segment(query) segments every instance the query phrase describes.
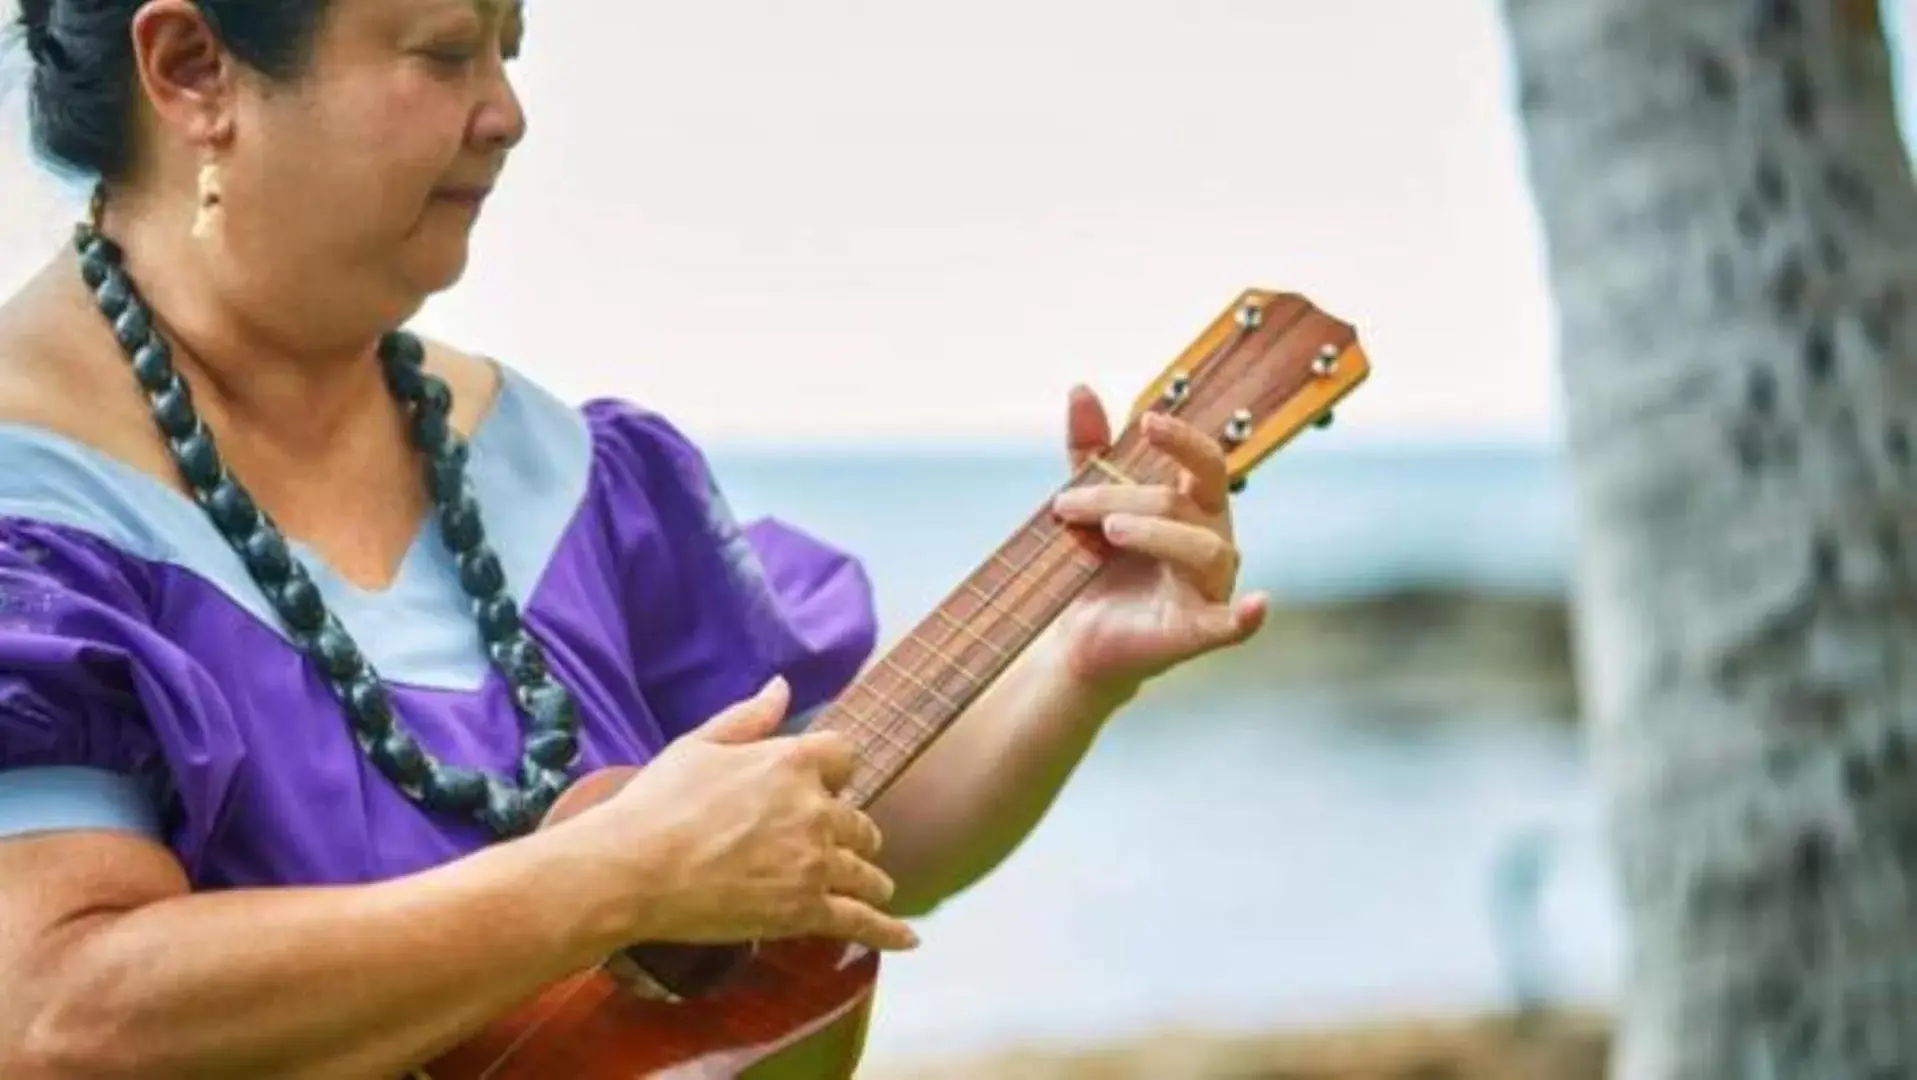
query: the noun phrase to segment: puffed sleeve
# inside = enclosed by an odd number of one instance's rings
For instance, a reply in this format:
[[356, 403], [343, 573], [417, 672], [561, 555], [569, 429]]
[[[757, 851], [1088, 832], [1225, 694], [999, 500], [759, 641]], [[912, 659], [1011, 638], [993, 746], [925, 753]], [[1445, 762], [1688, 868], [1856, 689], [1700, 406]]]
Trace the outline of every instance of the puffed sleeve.
[[792, 726], [802, 725], [805, 714], [839, 694], [868, 660], [877, 639], [877, 620], [871, 583], [858, 559], [776, 518], [736, 523], [703, 452], [667, 419], [624, 403], [600, 401], [586, 407], [595, 447], [595, 497], [608, 500], [601, 512], [609, 523], [639, 681], [668, 738], [685, 733], [725, 707], [754, 693], [775, 674], [783, 675], [793, 687]]
[[154, 710], [171, 708], [188, 660], [151, 630], [140, 580], [107, 547], [59, 529], [16, 519], [0, 519], [0, 837], [67, 829], [120, 829], [162, 839], [174, 792], [169, 766], [151, 722]]

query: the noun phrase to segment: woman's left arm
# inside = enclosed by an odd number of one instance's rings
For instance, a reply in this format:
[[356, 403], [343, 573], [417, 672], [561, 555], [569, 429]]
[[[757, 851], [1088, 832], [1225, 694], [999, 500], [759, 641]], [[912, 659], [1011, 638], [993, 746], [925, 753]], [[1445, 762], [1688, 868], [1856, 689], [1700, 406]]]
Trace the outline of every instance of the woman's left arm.
[[889, 908], [901, 916], [923, 916], [947, 898], [976, 882], [1011, 854], [1042, 818], [1110, 715], [1124, 702], [1118, 695], [1104, 696], [1064, 676], [1054, 635], [1048, 633], [1001, 676], [870, 808], [885, 839], [878, 861], [898, 887]]
[[[886, 837], [879, 861], [898, 884], [892, 908], [901, 915], [923, 915], [1000, 864], [1038, 824], [1103, 726], [1150, 678], [1181, 662], [1247, 640], [1264, 621], [1265, 599], [1259, 595], [1234, 598], [1239, 561], [1233, 537], [1225, 457], [1217, 443], [1192, 426], [1166, 416], [1149, 414], [1140, 425], [1151, 444], [1178, 464], [1178, 476], [1164, 485], [1112, 484], [1077, 488], [1061, 496], [1054, 509], [1065, 522], [1099, 529], [1116, 550], [1113, 560], [1086, 590], [870, 809]], [[1071, 394], [1066, 437], [1073, 468], [1108, 449], [1111, 431], [1103, 407], [1082, 387]]]

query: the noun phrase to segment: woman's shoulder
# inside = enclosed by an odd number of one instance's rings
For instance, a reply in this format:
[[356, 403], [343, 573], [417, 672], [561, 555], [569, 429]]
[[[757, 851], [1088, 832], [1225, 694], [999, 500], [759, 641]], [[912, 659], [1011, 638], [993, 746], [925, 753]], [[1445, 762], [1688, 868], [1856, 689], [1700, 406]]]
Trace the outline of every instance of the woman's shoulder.
[[[0, 522], [8, 535], [69, 533], [73, 548], [115, 547], [127, 554], [152, 554], [152, 510], [164, 500], [144, 497], [162, 482], [142, 479], [165, 476], [170, 464], [152, 431], [144, 400], [124, 366], [104, 362], [114, 356], [111, 335], [71, 307], [67, 295], [36, 278], [0, 308]], [[105, 342], [87, 340], [96, 331]]]
[[146, 402], [119, 355], [117, 343], [95, 312], [62, 287], [55, 268], [48, 268], [0, 306], [0, 433], [44, 437], [27, 441], [41, 443], [52, 437], [86, 447], [136, 468], [163, 475], [167, 464], [161, 444], [153, 436]]

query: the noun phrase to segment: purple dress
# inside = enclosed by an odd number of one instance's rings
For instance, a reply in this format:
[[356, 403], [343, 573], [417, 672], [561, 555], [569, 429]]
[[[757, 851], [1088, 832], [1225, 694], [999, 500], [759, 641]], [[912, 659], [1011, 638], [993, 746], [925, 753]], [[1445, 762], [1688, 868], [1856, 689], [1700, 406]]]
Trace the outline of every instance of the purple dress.
[[[180, 859], [196, 888], [368, 882], [442, 864], [489, 842], [482, 826], [420, 811], [365, 759], [319, 672], [289, 641], [238, 559], [193, 502], [132, 467], [38, 428], [0, 424], [0, 836], [76, 828], [130, 829], [161, 839]], [[782, 672], [794, 688], [795, 723], [850, 682], [875, 645], [876, 621], [868, 579], [856, 560], [775, 520], [735, 525], [699, 449], [661, 417], [612, 400], [571, 408], [508, 368], [497, 401], [472, 439], [471, 475], [490, 538], [555, 673], [575, 695], [582, 715], [580, 771], [612, 764], [643, 764], [678, 736]], [[440, 760], [511, 774], [520, 749], [519, 723], [500, 677], [487, 665], [469, 604], [430, 519], [386, 590], [358, 589], [295, 544], [327, 602], [389, 685], [401, 720]]]

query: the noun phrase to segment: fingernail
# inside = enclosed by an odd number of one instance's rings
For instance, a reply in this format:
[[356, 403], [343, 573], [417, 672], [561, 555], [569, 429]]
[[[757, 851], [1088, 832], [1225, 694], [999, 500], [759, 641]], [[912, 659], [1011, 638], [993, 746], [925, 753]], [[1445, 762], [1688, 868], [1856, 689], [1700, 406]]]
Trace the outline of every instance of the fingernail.
[[1131, 525], [1124, 519], [1118, 516], [1106, 517], [1103, 523], [1103, 530], [1108, 538], [1114, 541], [1119, 541], [1130, 535]]
[[1078, 489], [1070, 489], [1055, 496], [1053, 502], [1054, 509], [1061, 511], [1070, 511], [1079, 508], [1083, 501], [1084, 497]]

